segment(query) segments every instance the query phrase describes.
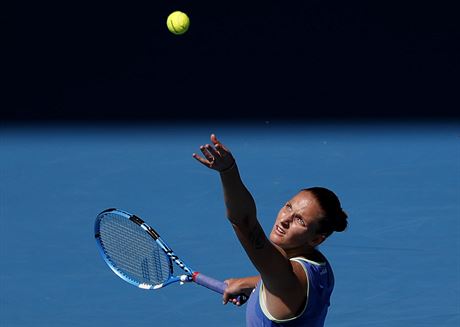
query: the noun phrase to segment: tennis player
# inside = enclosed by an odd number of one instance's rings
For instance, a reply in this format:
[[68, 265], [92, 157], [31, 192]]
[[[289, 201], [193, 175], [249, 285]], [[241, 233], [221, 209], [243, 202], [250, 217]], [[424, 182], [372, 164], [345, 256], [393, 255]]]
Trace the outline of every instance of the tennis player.
[[320, 187], [304, 189], [293, 196], [280, 210], [268, 238], [265, 234], [257, 218], [256, 207], [253, 197], [242, 182], [235, 159], [229, 150], [212, 134], [210, 138], [212, 143], [200, 147], [203, 156], [194, 153], [193, 157], [205, 166], [219, 172], [223, 188], [227, 215], [237, 236], [248, 256], [260, 275], [251, 277], [226, 280], [228, 286], [223, 296], [224, 305], [229, 302], [240, 305], [235, 299], [238, 294], [244, 293], [249, 296], [246, 311], [246, 326], [303, 326], [316, 327], [323, 326], [330, 303], [330, 299], [334, 284], [334, 275], [327, 258], [316, 248], [334, 232], [344, 231], [347, 226], [347, 215], [342, 209], [337, 196], [330, 190]]

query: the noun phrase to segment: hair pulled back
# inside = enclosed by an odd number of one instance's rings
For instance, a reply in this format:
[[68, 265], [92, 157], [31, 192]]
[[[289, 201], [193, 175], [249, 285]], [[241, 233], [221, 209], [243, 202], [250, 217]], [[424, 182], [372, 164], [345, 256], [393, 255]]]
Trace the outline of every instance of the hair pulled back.
[[348, 222], [347, 220], [348, 216], [342, 208], [339, 200], [335, 193], [328, 189], [323, 187], [312, 187], [310, 188], [302, 189], [302, 191], [306, 191], [311, 193], [316, 199], [323, 212], [323, 215], [319, 221], [319, 228], [318, 233], [327, 235], [326, 237], [330, 236], [334, 232], [342, 232], [347, 228]]

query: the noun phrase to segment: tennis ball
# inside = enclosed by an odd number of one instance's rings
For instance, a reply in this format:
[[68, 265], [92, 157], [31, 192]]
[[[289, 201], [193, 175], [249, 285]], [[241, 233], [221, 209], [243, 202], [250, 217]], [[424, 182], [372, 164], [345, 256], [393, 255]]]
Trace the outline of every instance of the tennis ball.
[[168, 16], [167, 21], [167, 26], [170, 32], [177, 35], [184, 34], [188, 29], [190, 24], [190, 20], [188, 16], [184, 13], [180, 11], [174, 11]]

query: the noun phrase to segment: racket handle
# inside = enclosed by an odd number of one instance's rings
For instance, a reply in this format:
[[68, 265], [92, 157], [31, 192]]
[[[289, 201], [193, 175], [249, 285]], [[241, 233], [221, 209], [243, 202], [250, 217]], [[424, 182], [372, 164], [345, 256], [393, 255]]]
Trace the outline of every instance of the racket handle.
[[[192, 277], [194, 282], [209, 289], [221, 294], [223, 294], [226, 288], [227, 288], [227, 284], [226, 283], [207, 276], [202, 274], [198, 272], [194, 272]], [[236, 300], [241, 304], [245, 303], [248, 299], [246, 295], [242, 294], [238, 296], [237, 295]]]
[[194, 282], [209, 289], [221, 294], [223, 294], [227, 286], [226, 283], [222, 282], [202, 274], [198, 272], [194, 272], [192, 277], [193, 277]]

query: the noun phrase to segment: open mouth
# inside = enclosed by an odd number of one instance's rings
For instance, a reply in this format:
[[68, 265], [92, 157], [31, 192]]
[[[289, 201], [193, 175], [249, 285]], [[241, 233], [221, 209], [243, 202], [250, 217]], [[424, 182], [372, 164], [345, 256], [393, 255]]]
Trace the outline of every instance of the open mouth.
[[275, 227], [275, 231], [279, 234], [281, 235], [285, 235], [285, 231], [280, 227], [278, 226], [280, 225], [276, 225]]

